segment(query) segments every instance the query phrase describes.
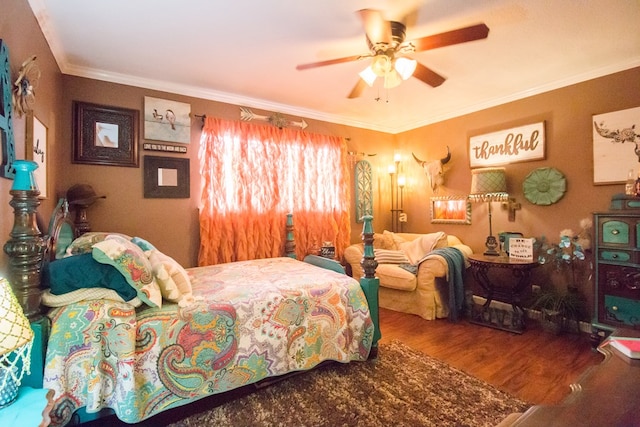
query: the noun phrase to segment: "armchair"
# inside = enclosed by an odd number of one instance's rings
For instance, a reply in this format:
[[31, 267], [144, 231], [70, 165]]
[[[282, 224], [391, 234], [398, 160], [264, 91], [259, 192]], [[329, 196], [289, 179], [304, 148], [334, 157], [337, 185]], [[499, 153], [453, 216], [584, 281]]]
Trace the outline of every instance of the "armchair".
[[[379, 306], [388, 309], [417, 315], [428, 320], [439, 318], [446, 318], [449, 314], [449, 306], [448, 263], [442, 256], [434, 254], [418, 264], [416, 275], [399, 265], [398, 260], [391, 260], [393, 264], [380, 259], [375, 273], [380, 280], [379, 299]], [[407, 252], [400, 248], [407, 248], [406, 243], [414, 241], [419, 238], [424, 239], [428, 237], [432, 249], [447, 247], [454, 247], [461, 250], [467, 267], [467, 258], [472, 252], [471, 248], [463, 243], [455, 236], [442, 233], [421, 234], [417, 233], [393, 233], [386, 231], [374, 234], [374, 249], [399, 252]], [[360, 264], [364, 250], [362, 243], [349, 245], [344, 252], [345, 261], [350, 265], [353, 277], [358, 278], [364, 276]]]

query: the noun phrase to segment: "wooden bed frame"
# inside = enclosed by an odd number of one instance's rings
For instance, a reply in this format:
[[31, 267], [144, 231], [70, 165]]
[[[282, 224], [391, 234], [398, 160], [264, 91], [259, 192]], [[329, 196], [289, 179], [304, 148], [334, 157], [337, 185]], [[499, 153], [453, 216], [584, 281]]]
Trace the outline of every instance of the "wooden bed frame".
[[[69, 216], [68, 205], [65, 199], [60, 199], [49, 224], [49, 236], [43, 237], [36, 222], [37, 207], [41, 204], [38, 198], [39, 191], [11, 190], [13, 198], [10, 204], [14, 209], [15, 220], [10, 240], [3, 246], [9, 257], [9, 279], [17, 298], [30, 321], [35, 334], [32, 350], [31, 363], [31, 374], [23, 378], [22, 385], [42, 389], [46, 350], [49, 331], [49, 319], [43, 315], [44, 311], [41, 302], [40, 274], [44, 263], [54, 258], [60, 242], [66, 247], [75, 236], [75, 227]], [[379, 325], [378, 296], [379, 281], [375, 276], [376, 261], [374, 257], [373, 240], [372, 216], [364, 216], [362, 239], [365, 245], [365, 251], [361, 263], [365, 274], [359, 281], [368, 303], [374, 328], [374, 333], [369, 358], [376, 358], [378, 354], [378, 342], [381, 336]], [[336, 261], [316, 256], [306, 256], [304, 261], [321, 267], [345, 274], [344, 268]], [[286, 255], [295, 258], [295, 243], [293, 237], [293, 217], [289, 213], [286, 220], [286, 238], [285, 249]], [[101, 412], [80, 414], [81, 423], [109, 414]]]

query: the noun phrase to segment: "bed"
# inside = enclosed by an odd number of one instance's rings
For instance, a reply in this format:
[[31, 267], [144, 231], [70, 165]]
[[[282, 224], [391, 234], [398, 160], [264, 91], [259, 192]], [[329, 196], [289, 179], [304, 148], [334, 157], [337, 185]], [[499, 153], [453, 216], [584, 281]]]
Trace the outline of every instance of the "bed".
[[[96, 257], [96, 250], [112, 261], [100, 262], [116, 268], [135, 290], [135, 297], [122, 296], [117, 289], [99, 289], [110, 294], [70, 300], [67, 296], [97, 291], [94, 286], [51, 295], [52, 287], [43, 293], [43, 299], [51, 308], [47, 315], [51, 322], [46, 348], [43, 387], [55, 390], [54, 405], [51, 413], [52, 425], [82, 423], [112, 412], [126, 423], [136, 423], [168, 410], [217, 394], [285, 375], [311, 369], [326, 361], [347, 363], [377, 357], [377, 341], [380, 336], [377, 320], [377, 281], [374, 277], [375, 262], [371, 245], [373, 238], [370, 217], [365, 223], [364, 238], [369, 240], [370, 253], [364, 259], [368, 273], [359, 282], [343, 273], [336, 262], [311, 256], [304, 263], [290, 256], [239, 262], [180, 270], [176, 265], [170, 274], [176, 287], [160, 290], [159, 305], [157, 290], [149, 288], [144, 268], [135, 267], [141, 252], [149, 261], [151, 275], [161, 283], [159, 259], [163, 260], [166, 273], [172, 260], [143, 239], [111, 233], [91, 233], [72, 240], [59, 230], [73, 228], [66, 215], [57, 215], [51, 222], [51, 252], [58, 255], [74, 253], [73, 259]], [[66, 258], [50, 262], [42, 282], [53, 283], [56, 265], [62, 265]], [[75, 266], [65, 269], [75, 273], [82, 268]], [[91, 253], [85, 252], [88, 241]]]

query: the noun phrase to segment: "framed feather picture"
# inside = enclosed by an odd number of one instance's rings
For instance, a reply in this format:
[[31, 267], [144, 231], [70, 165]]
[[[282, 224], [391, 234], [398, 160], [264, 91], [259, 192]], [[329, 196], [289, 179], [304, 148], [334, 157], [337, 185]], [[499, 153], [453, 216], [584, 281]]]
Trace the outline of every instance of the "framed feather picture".
[[622, 183], [626, 181], [629, 171], [633, 169], [634, 177], [640, 172], [640, 107], [627, 109], [593, 116], [592, 124], [593, 130], [593, 158], [594, 184], [609, 184]]

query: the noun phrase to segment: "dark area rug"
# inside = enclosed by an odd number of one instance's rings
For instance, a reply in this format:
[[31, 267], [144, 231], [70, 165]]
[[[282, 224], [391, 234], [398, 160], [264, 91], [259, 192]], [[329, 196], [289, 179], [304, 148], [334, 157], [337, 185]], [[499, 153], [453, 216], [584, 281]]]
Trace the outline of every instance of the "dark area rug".
[[207, 399], [161, 414], [146, 421], [145, 425], [169, 425], [173, 427], [244, 426], [392, 426], [494, 426], [511, 413], [525, 411], [529, 405], [484, 382], [398, 342], [380, 345], [379, 358], [373, 361], [344, 364], [333, 363], [289, 378], [249, 393], [245, 392], [217, 406]]

